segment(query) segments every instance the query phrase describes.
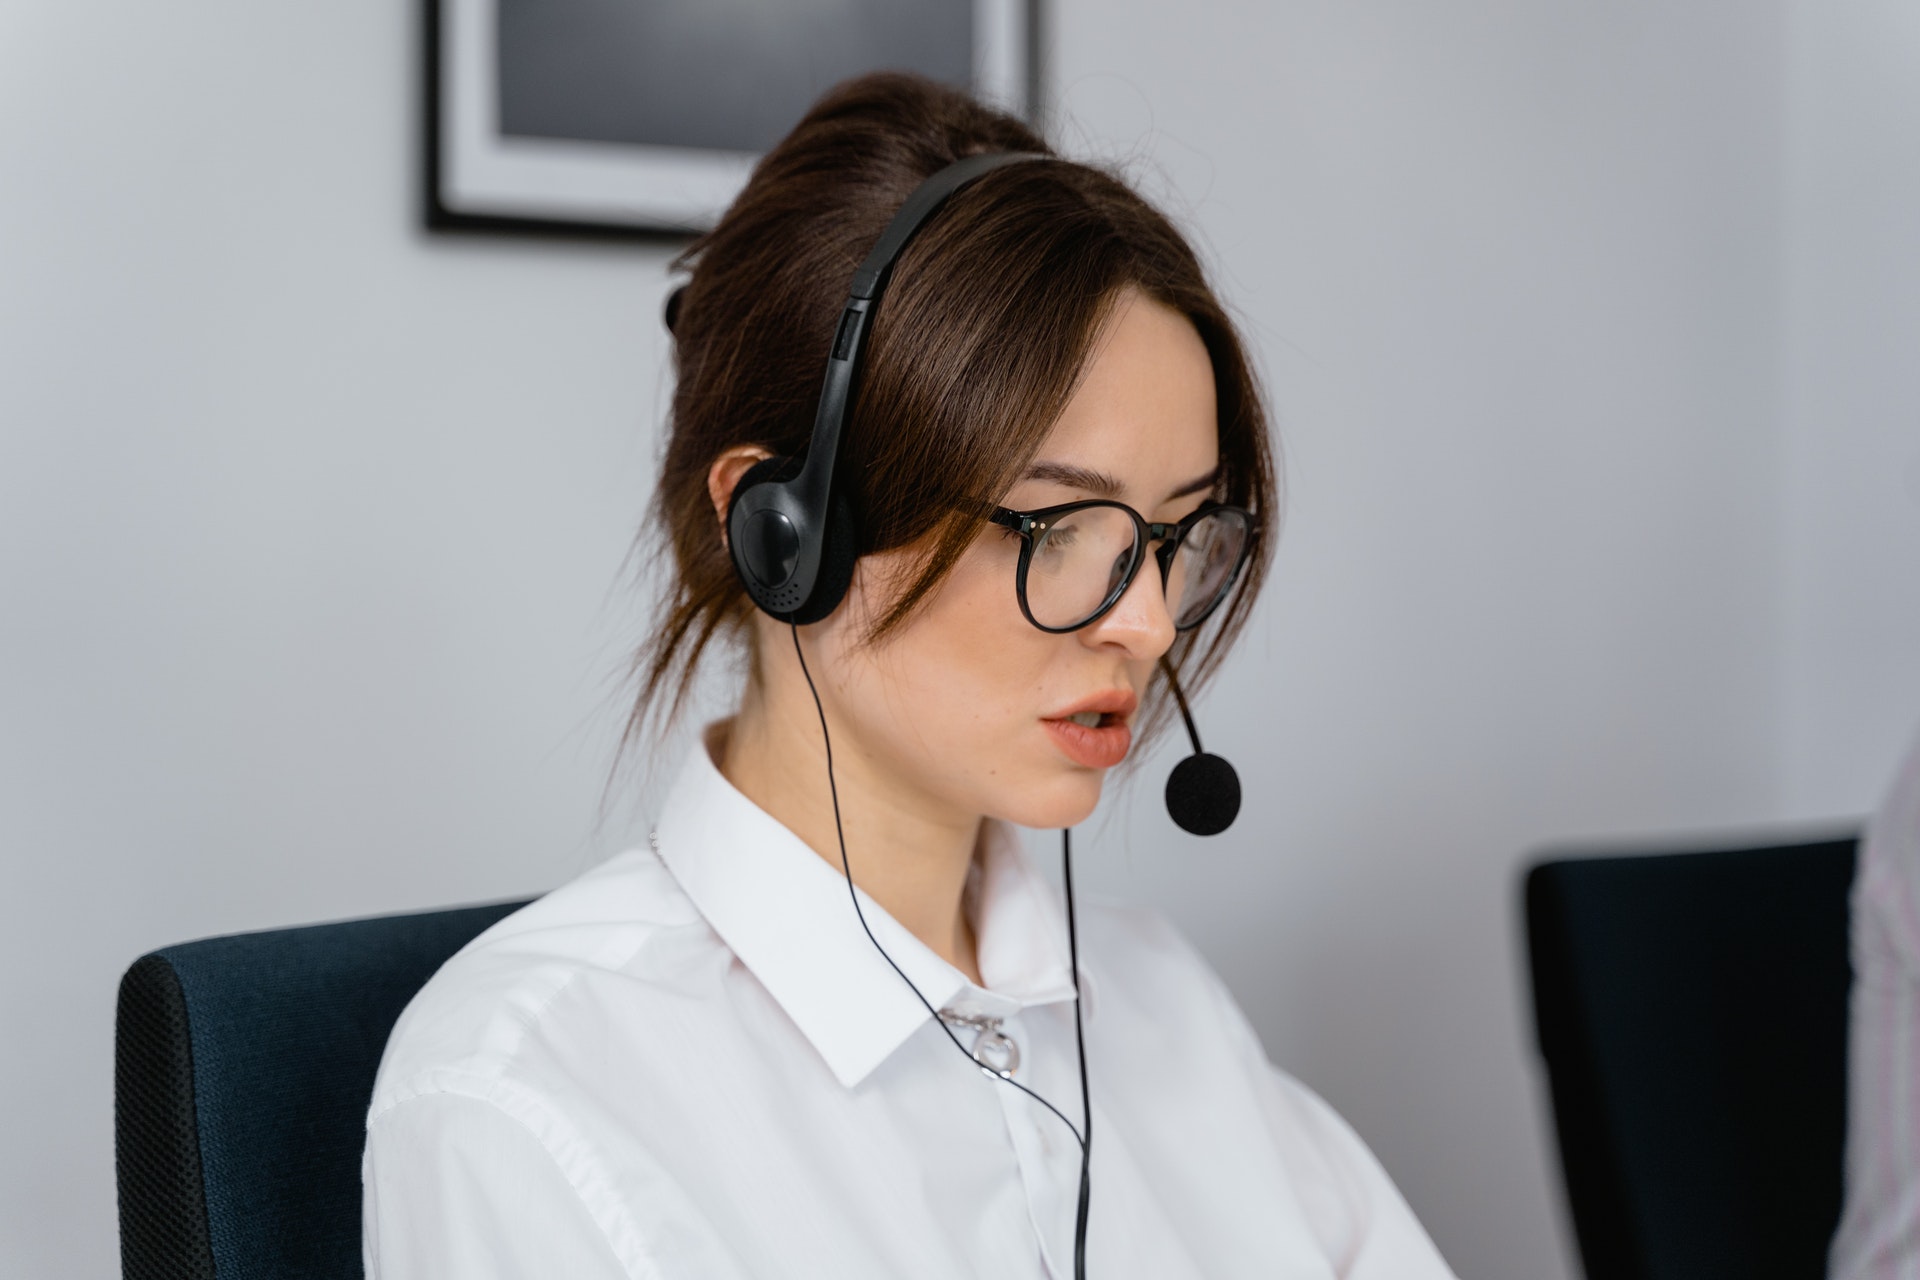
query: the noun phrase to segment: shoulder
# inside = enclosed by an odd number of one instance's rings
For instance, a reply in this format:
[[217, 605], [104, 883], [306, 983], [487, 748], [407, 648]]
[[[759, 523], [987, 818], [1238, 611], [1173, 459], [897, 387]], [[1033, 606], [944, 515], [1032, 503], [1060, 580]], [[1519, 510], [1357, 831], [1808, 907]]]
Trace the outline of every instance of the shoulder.
[[1144, 908], [1090, 901], [1082, 910], [1082, 971], [1087, 979], [1088, 1036], [1105, 1042], [1107, 1053], [1120, 1055], [1157, 1078], [1193, 1081], [1212, 1080], [1214, 1088], [1246, 1083], [1252, 1074], [1270, 1071], [1265, 1050], [1224, 981], [1190, 941], [1162, 913]]
[[1223, 1000], [1235, 1016], [1238, 1012], [1218, 975], [1188, 939], [1161, 913], [1142, 907], [1092, 900], [1081, 905], [1083, 969], [1099, 987], [1089, 1003], [1106, 1003], [1153, 1014], [1157, 1021], [1173, 1010], [1201, 1012], [1216, 1018], [1222, 1012], [1217, 1003]]
[[1272, 1065], [1258, 1036], [1221, 978], [1181, 933], [1157, 912], [1098, 905], [1086, 910], [1083, 948], [1094, 983], [1089, 1030], [1127, 1069], [1105, 1073], [1108, 1090], [1129, 1090], [1132, 1115], [1177, 1116], [1176, 1150], [1210, 1150], [1221, 1164], [1244, 1172], [1270, 1169], [1277, 1199], [1283, 1187], [1323, 1252], [1344, 1276], [1446, 1278], [1450, 1273], [1386, 1173], [1357, 1132], [1314, 1090]]
[[607, 1017], [614, 1006], [644, 1017], [649, 1004], [673, 1000], [675, 991], [710, 981], [729, 956], [652, 850], [641, 849], [623, 853], [493, 925], [451, 958], [412, 999], [391, 1032], [375, 1085], [369, 1120], [411, 1097], [451, 1092], [497, 1100], [536, 1073], [539, 1063]]
[[1351, 1132], [1327, 1103], [1301, 1082], [1272, 1065], [1258, 1035], [1221, 977], [1176, 927], [1154, 910], [1102, 906], [1090, 913], [1089, 942], [1098, 941], [1094, 972], [1100, 985], [1096, 999], [1106, 1002], [1118, 1019], [1152, 1024], [1157, 1038], [1187, 1045], [1210, 1056], [1217, 1055], [1255, 1082], [1271, 1119], [1310, 1147], [1346, 1144]]

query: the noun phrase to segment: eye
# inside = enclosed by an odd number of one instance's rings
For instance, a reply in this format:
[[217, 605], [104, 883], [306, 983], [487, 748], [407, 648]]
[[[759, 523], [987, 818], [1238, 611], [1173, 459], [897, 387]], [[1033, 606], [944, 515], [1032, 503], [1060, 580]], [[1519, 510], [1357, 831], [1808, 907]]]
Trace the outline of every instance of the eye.
[[1075, 525], [1069, 523], [1036, 530], [1037, 550], [1043, 553], [1049, 552], [1062, 553], [1072, 549], [1078, 540], [1079, 530]]

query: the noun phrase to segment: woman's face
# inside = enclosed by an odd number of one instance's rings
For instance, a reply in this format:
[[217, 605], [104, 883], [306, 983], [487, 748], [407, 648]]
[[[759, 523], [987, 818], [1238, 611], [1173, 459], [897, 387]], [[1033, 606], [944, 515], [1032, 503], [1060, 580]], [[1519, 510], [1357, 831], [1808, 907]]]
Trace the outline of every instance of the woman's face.
[[[859, 639], [912, 564], [910, 549], [862, 558], [846, 605], [814, 631], [824, 660], [837, 752], [858, 751], [865, 767], [894, 783], [898, 793], [961, 820], [983, 814], [1041, 828], [1075, 825], [1092, 813], [1107, 771], [1127, 753], [1136, 708], [1158, 660], [1176, 638], [1156, 563], [1149, 558], [1117, 605], [1091, 625], [1065, 635], [1042, 632], [1024, 618], [1015, 591], [1020, 538], [987, 524], [981, 535], [907, 623], [875, 645]], [[1174, 522], [1193, 511], [1210, 494], [1219, 461], [1214, 379], [1206, 350], [1188, 319], [1133, 289], [1122, 293], [1097, 339], [1082, 381], [1024, 477], [1000, 501], [1007, 508], [1029, 510], [1089, 498], [1112, 498], [1130, 505], [1149, 521]]]

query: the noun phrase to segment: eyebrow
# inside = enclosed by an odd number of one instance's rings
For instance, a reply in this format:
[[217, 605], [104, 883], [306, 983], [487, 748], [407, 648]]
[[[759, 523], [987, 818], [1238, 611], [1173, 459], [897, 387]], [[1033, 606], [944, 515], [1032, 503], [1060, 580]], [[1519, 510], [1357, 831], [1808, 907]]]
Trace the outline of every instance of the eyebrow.
[[1217, 464], [1209, 472], [1186, 483], [1168, 495], [1169, 499], [1175, 499], [1210, 490], [1214, 488], [1223, 474], [1224, 464]]
[[[1029, 466], [1023, 478], [1051, 482], [1079, 489], [1104, 498], [1116, 498], [1125, 487], [1110, 474], [1065, 463], [1041, 461]], [[1222, 466], [1216, 465], [1211, 471], [1180, 486], [1167, 496], [1167, 501], [1212, 489], [1222, 475]]]

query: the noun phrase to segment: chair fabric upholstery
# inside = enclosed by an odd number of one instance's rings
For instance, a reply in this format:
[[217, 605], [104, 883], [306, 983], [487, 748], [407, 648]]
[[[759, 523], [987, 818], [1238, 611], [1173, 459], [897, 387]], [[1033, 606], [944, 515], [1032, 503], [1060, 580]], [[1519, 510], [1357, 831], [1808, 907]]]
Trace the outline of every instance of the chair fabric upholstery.
[[366, 1110], [388, 1034], [407, 1002], [453, 952], [523, 903], [513, 902], [215, 938], [168, 947], [138, 959], [121, 981], [116, 1027], [116, 1146], [123, 1277], [127, 1280], [338, 1280], [360, 1276], [360, 1167]]
[[1525, 881], [1525, 904], [1539, 1045], [1547, 1067], [1568, 1195], [1587, 1280], [1820, 1280], [1840, 1210], [1845, 1123], [1849, 896], [1856, 841], [1840, 839], [1796, 845], [1676, 854], [1555, 859], [1533, 866]]

